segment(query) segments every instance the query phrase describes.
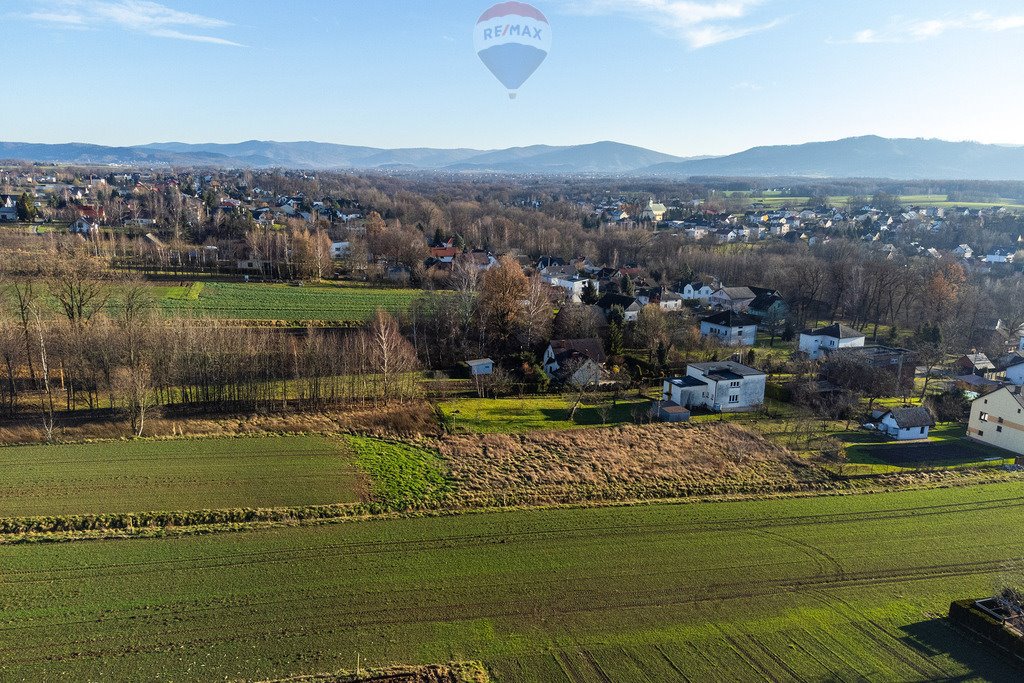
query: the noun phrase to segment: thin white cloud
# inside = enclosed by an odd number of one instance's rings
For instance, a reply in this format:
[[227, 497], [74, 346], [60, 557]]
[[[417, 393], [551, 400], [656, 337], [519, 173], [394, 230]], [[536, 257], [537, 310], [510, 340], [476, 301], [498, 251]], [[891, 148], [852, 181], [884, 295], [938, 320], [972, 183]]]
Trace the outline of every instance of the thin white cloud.
[[777, 19], [765, 23], [749, 24], [750, 11], [768, 0], [566, 0], [566, 6], [569, 11], [586, 15], [618, 15], [640, 19], [667, 33], [683, 40], [693, 49], [699, 49], [771, 29], [782, 23], [783, 19]]
[[937, 38], [951, 32], [966, 31], [1001, 32], [1024, 28], [1024, 14], [1020, 15], [994, 16], [986, 12], [977, 12], [969, 14], [954, 15], [933, 19], [893, 22], [885, 29], [865, 29], [857, 32], [849, 39], [843, 42], [863, 44], [919, 42]]
[[239, 43], [220, 37], [197, 32], [230, 27], [230, 23], [222, 19], [176, 10], [149, 0], [52, 0], [50, 9], [33, 12], [25, 16], [30, 20], [52, 24], [68, 28], [82, 28], [115, 27], [128, 31], [164, 38], [221, 45], [242, 47]]

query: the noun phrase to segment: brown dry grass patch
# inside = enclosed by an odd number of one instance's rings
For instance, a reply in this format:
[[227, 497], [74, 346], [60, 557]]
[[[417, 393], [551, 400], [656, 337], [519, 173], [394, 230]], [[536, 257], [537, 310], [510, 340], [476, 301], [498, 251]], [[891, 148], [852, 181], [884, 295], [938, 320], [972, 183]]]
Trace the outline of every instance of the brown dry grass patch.
[[477, 504], [565, 502], [606, 499], [617, 500], [705, 495], [752, 494], [820, 488], [828, 484], [826, 473], [795, 458], [788, 450], [739, 425], [726, 423], [700, 425], [627, 425], [614, 428], [539, 432], [520, 434], [454, 435], [436, 444], [462, 494]]
[[[355, 406], [334, 410], [232, 415], [199, 415], [169, 418], [156, 416], [147, 417], [144, 437], [220, 437], [271, 434], [320, 433], [354, 433], [372, 436], [409, 438], [439, 432], [431, 405], [421, 400], [402, 404]], [[126, 420], [118, 418], [99, 418], [94, 420], [78, 419], [58, 424], [54, 437], [59, 442], [77, 442], [90, 440], [130, 438], [131, 430]], [[40, 420], [27, 419], [0, 424], [0, 445], [40, 443], [46, 441]]]

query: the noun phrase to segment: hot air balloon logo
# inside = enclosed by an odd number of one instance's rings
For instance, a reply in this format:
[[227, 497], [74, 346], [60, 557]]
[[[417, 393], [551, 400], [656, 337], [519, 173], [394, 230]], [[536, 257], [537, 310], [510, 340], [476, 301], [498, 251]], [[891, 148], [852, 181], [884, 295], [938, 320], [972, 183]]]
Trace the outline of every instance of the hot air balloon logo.
[[479, 57], [496, 78], [508, 89], [510, 99], [515, 99], [517, 91], [538, 68], [547, 56], [551, 43], [551, 29], [544, 14], [530, 5], [520, 2], [502, 2], [493, 6], [482, 14], [476, 25], [474, 33], [474, 43]]

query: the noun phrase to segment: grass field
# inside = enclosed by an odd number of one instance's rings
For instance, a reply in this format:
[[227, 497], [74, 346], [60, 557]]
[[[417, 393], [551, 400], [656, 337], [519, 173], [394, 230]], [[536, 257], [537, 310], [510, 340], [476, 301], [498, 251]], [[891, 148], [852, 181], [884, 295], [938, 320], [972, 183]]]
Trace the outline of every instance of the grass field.
[[560, 429], [628, 423], [633, 423], [636, 411], [646, 412], [652, 403], [649, 399], [632, 397], [619, 400], [613, 409], [608, 401], [584, 403], [578, 410], [572, 422], [568, 418], [573, 399], [561, 396], [531, 396], [518, 398], [484, 399], [475, 398], [446, 401], [439, 404], [444, 413], [451, 419], [454, 430], [476, 433], [518, 433], [536, 430]]
[[346, 440], [356, 455], [357, 464], [371, 476], [371, 493], [374, 500], [386, 503], [393, 508], [410, 508], [438, 502], [450, 489], [443, 465], [435, 452], [404, 443], [350, 435]]
[[849, 464], [846, 468], [847, 474], [880, 474], [925, 468], [954, 468], [1001, 465], [1015, 463], [1015, 457], [1003, 450], [965, 439], [965, 425], [946, 423], [931, 429], [927, 441], [910, 443], [897, 443], [876, 433], [864, 430], [837, 433], [837, 437], [847, 445], [846, 451]]
[[366, 483], [351, 451], [336, 441], [319, 437], [268, 437], [254, 438], [94, 443], [69, 446], [20, 446], [0, 449], [0, 517], [216, 509], [243, 507], [280, 507], [360, 501]]
[[838, 681], [1021, 680], [1022, 670], [954, 630], [941, 618], [952, 599], [987, 595], [1004, 561], [1024, 555], [1017, 530], [1024, 519], [1020, 484], [875, 495], [732, 503], [534, 511], [381, 521], [162, 539], [0, 547], [0, 680], [246, 680], [355, 667], [357, 652], [364, 666], [480, 659], [501, 682], [559, 681], [772, 680]]
[[295, 287], [284, 284], [204, 282], [201, 287], [191, 284], [183, 286], [154, 286], [154, 293], [164, 311], [187, 312], [206, 317], [237, 320], [330, 321], [359, 321], [367, 319], [376, 308], [397, 312], [407, 310], [413, 300], [422, 294], [419, 290], [376, 288], [348, 283], [344, 284], [330, 283]]

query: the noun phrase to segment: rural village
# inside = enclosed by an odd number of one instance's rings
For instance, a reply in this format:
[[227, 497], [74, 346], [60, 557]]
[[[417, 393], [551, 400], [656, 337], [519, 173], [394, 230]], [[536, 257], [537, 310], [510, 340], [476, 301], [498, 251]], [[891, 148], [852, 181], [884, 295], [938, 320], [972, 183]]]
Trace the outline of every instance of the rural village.
[[[309, 533], [334, 522], [493, 510], [587, 508], [645, 501], [812, 499], [844, 501], [857, 492], [920, 497], [925, 507], [943, 491], [1007, 491], [1024, 479], [1024, 257], [1019, 258], [1024, 208], [1011, 202], [953, 201], [936, 188], [859, 186], [859, 195], [829, 198], [838, 187], [724, 189], [699, 183], [625, 182], [613, 193], [604, 179], [549, 180], [264, 171], [101, 170], [40, 164], [7, 166], [0, 173], [0, 295], [0, 440], [15, 447], [20, 464], [7, 469], [0, 506], [0, 541], [10, 544], [171, 536], [298, 525]], [[957, 593], [947, 617], [977, 635], [990, 618], [1011, 634], [1020, 622], [1006, 588], [976, 603]], [[458, 675], [515, 677], [519, 658], [500, 649], [446, 671]], [[895, 534], [897, 543], [926, 551], [926, 538]], [[814, 581], [844, 576], [843, 568], [813, 569]], [[64, 664], [89, 666], [89, 658], [68, 650]], [[403, 649], [385, 648], [391, 661], [416, 659]], [[531, 609], [561, 610], [558, 600]]]

